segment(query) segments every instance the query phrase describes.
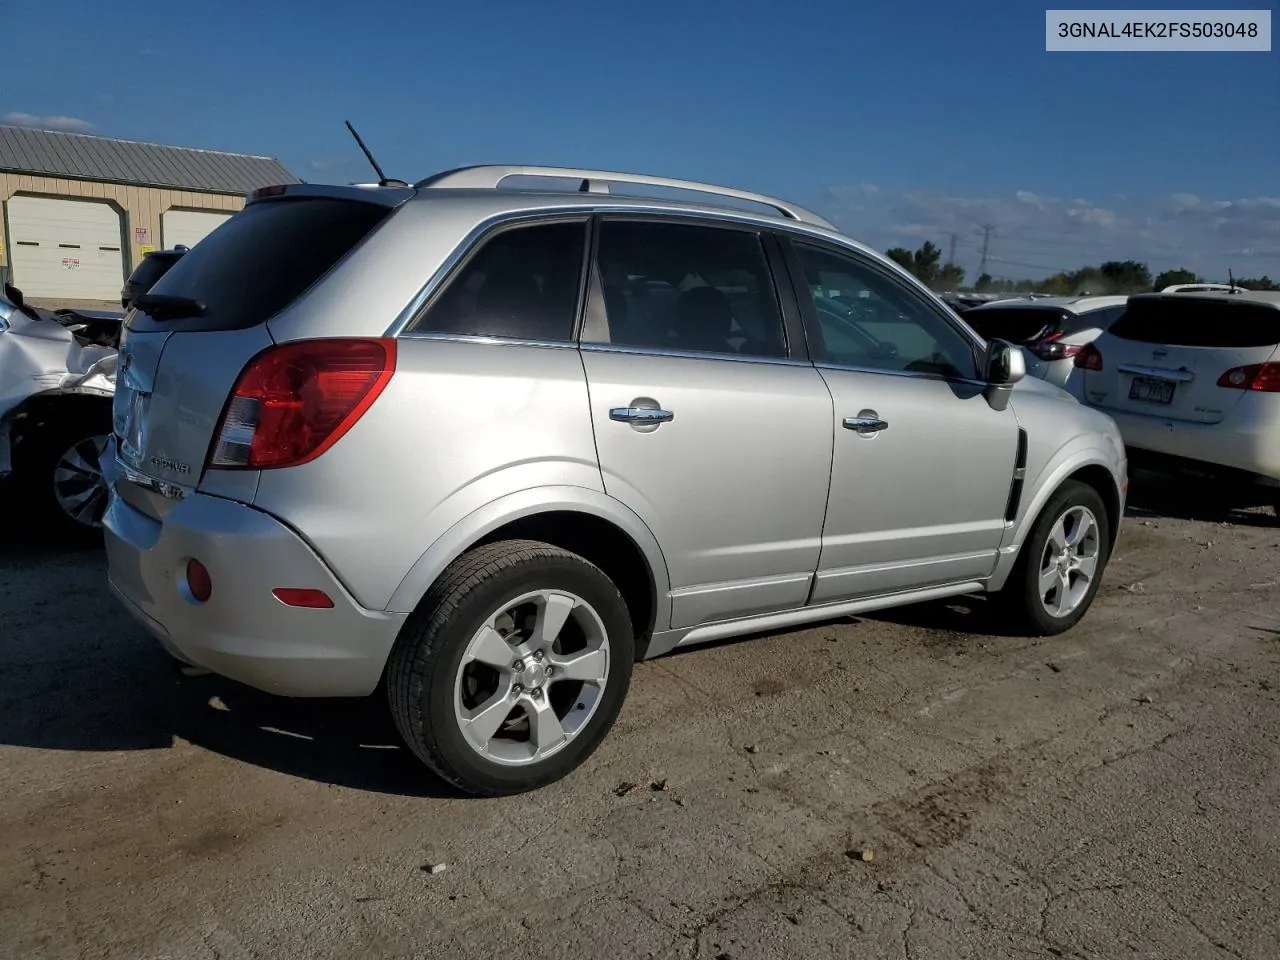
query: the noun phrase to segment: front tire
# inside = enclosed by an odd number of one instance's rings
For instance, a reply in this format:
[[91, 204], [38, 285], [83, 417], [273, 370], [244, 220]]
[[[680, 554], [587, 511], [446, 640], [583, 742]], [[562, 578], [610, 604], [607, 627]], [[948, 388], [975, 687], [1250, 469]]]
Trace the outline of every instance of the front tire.
[[1050, 497], [1033, 525], [1007, 583], [996, 597], [999, 604], [1018, 626], [1037, 636], [1051, 636], [1063, 633], [1075, 626], [1086, 613], [1096, 596], [1109, 555], [1111, 537], [1105, 505], [1097, 491], [1085, 483], [1068, 480]]
[[620, 591], [599, 568], [576, 554], [536, 541], [506, 541], [475, 548], [449, 566], [402, 629], [388, 664], [387, 691], [396, 727], [413, 753], [440, 776], [466, 793], [495, 797], [538, 788], [566, 776], [593, 753], [616, 720], [629, 686], [634, 657], [633, 626]]

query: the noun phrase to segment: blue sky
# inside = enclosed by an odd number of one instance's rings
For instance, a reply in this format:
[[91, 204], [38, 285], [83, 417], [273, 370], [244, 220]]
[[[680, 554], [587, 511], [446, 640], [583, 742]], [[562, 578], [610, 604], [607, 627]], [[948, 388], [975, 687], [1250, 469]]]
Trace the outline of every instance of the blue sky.
[[304, 180], [345, 182], [369, 176], [341, 121], [351, 118], [391, 175], [409, 179], [471, 161], [595, 166], [709, 180], [776, 194], [825, 212], [851, 234], [880, 247], [957, 240], [957, 260], [974, 272], [982, 223], [994, 224], [991, 273], [1027, 277], [1116, 256], [1143, 258], [1156, 269], [1184, 264], [1209, 275], [1280, 275], [1280, 54], [1051, 54], [1044, 51], [1044, 8], [1024, 3], [701, 2], [392, 4], [358, 6], [344, 0], [108, 4], [97, 0], [0, 0], [5, 36], [31, 38], [6, 47], [0, 118], [88, 129], [102, 135], [277, 156]]

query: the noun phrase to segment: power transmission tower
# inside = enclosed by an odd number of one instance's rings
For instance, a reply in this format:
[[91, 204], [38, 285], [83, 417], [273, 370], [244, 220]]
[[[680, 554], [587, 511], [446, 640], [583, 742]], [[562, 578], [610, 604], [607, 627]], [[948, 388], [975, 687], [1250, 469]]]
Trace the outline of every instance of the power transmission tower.
[[994, 225], [985, 224], [980, 227], [983, 233], [983, 241], [980, 264], [978, 270], [979, 276], [985, 273], [988, 256], [988, 251], [990, 234], [996, 229]]
[[955, 251], [958, 238], [958, 234], [953, 232], [948, 234], [950, 239], [947, 263], [949, 265], [953, 265], [955, 261]]

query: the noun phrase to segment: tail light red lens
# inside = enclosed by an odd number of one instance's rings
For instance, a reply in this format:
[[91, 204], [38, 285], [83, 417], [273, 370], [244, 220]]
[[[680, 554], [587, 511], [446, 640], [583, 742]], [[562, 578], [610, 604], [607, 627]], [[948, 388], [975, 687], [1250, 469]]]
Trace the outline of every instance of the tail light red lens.
[[289, 606], [296, 607], [319, 609], [328, 609], [334, 607], [334, 601], [322, 590], [311, 588], [282, 588], [273, 589], [273, 595], [281, 602]]
[[1084, 348], [1080, 345], [1062, 343], [1061, 339], [1064, 334], [1060, 331], [1055, 331], [1042, 338], [1027, 344], [1027, 349], [1036, 357], [1045, 361], [1052, 361], [1075, 358]]
[[1217, 382], [1218, 387], [1265, 392], [1280, 393], [1280, 363], [1268, 362], [1232, 368], [1224, 372]]
[[1103, 367], [1103, 356], [1099, 349], [1092, 344], [1085, 344], [1074, 357], [1074, 367], [1094, 371], [1101, 371]]
[[321, 339], [286, 343], [263, 351], [243, 369], [220, 421], [208, 467], [228, 469], [268, 469], [300, 465], [318, 457], [337, 442], [371, 406], [394, 374], [396, 352], [394, 339]]

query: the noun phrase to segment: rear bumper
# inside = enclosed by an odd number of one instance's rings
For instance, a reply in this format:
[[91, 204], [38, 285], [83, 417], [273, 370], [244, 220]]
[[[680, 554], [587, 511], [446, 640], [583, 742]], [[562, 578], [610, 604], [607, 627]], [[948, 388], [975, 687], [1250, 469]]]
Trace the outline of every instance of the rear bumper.
[[[366, 610], [355, 603], [325, 564], [295, 533], [267, 514], [235, 502], [196, 493], [179, 500], [161, 522], [123, 501], [113, 491], [104, 521], [109, 584], [126, 609], [176, 657], [269, 693], [301, 697], [361, 697], [373, 693], [405, 615]], [[323, 590], [334, 602], [333, 609], [290, 608], [271, 594], [275, 587], [303, 587]], [[214, 587], [208, 601], [198, 604], [185, 589], [185, 565], [194, 557], [207, 567]]]
[[1216, 424], [1202, 424], [1134, 414], [1108, 409], [1103, 410], [1116, 421], [1127, 447], [1203, 465], [1251, 474], [1263, 481], [1280, 482], [1280, 403], [1274, 416], [1256, 416], [1249, 401], [1259, 398], [1243, 397], [1225, 420]]

